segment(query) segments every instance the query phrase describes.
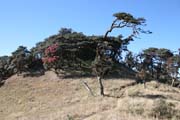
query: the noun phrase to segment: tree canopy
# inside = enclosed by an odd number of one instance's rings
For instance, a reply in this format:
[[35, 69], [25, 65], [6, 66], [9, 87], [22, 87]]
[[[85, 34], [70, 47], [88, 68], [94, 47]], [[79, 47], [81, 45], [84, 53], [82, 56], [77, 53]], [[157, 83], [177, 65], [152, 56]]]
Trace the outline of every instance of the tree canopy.
[[[146, 20], [141, 17], [135, 17], [129, 13], [121, 12], [113, 14], [114, 18], [110, 27], [103, 36], [89, 36], [85, 35], [81, 32], [77, 32], [70, 28], [63, 28], [59, 30], [57, 34], [50, 36], [42, 41], [37, 43], [34, 47], [29, 50], [24, 46], [20, 46], [13, 52], [11, 56], [4, 56], [0, 57], [0, 72], [1, 70], [0, 78], [5, 79], [14, 74], [24, 72], [28, 72], [30, 73], [42, 70], [54, 70], [58, 74], [63, 71], [66, 74], [77, 75], [77, 74], [81, 76], [86, 75], [95, 75], [98, 77], [100, 85], [102, 88], [102, 83], [101, 79], [109, 73], [113, 73], [113, 71], [118, 71], [118, 73], [122, 75], [123, 71], [133, 71], [134, 75], [139, 72], [139, 74], [143, 72], [150, 75], [153, 80], [155, 78], [159, 80], [162, 79], [166, 80], [173, 77], [171, 75], [177, 73], [180, 66], [180, 50], [177, 50], [178, 54], [176, 54], [170, 50], [165, 48], [157, 48], [153, 47], [145, 49], [141, 53], [137, 55], [133, 54], [133, 51], [129, 51], [127, 46], [134, 40], [142, 34], [151, 34], [150, 30], [144, 30], [144, 26], [146, 26]], [[130, 30], [131, 32], [128, 36], [124, 37], [120, 32], [118, 36], [108, 36], [113, 30], [118, 28], [120, 29], [125, 28]], [[123, 61], [122, 57], [122, 52], [124, 51], [128, 52]], [[100, 94], [103, 94], [102, 90]]]

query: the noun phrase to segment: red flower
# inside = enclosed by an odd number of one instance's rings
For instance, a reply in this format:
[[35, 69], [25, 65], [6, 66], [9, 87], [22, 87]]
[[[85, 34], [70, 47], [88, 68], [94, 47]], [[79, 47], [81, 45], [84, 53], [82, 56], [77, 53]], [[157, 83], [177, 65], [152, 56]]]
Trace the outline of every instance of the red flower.
[[46, 57], [42, 58], [43, 63], [52, 63], [58, 60], [59, 58], [59, 56], [56, 56], [55, 53], [56, 53], [58, 48], [58, 44], [56, 44], [58, 43], [54, 44], [50, 46], [45, 49], [45, 56]]

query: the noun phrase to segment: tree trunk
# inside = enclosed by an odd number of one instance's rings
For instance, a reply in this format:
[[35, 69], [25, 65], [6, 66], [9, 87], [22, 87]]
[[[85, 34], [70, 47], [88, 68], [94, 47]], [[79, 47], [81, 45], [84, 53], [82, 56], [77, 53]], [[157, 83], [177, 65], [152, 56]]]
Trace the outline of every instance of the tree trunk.
[[103, 86], [101, 77], [98, 76], [97, 78], [99, 83], [100, 91], [100, 95], [104, 96], [104, 86]]
[[143, 80], [144, 90], [146, 87], [146, 80]]
[[104, 36], [105, 41], [106, 40], [109, 33], [112, 32], [112, 31], [114, 28], [115, 23], [119, 20], [117, 19], [115, 19], [111, 25], [110, 29], [106, 31], [105, 35]]
[[154, 78], [154, 74], [153, 65], [151, 67], [151, 77]]
[[172, 81], [171, 85], [173, 88], [174, 84], [175, 78], [173, 78]]

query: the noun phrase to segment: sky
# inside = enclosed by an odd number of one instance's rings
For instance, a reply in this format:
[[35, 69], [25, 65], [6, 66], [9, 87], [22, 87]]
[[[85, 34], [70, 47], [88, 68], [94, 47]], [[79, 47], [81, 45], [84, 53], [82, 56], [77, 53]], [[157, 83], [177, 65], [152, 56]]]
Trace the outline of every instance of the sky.
[[[0, 0], [0, 56], [7, 55], [11, 55], [12, 52], [16, 50], [18, 46], [22, 45], [28, 47], [28, 49], [32, 48], [37, 43], [54, 34], [57, 34], [59, 30], [63, 27], [71, 28], [78, 32], [82, 32], [87, 35], [104, 35], [114, 19], [113, 14], [119, 12], [126, 12], [131, 14], [136, 17], [144, 17], [146, 20], [147, 26], [143, 28], [153, 32], [153, 34], [147, 35], [139, 35], [140, 39], [135, 39], [135, 41], [131, 42], [128, 48], [136, 53], [150, 47], [167, 48], [173, 51], [177, 51], [178, 48], [180, 48], [180, 41], [178, 37], [180, 33], [180, 0]], [[114, 30], [110, 35], [116, 36], [120, 34], [127, 34], [122, 30]]]

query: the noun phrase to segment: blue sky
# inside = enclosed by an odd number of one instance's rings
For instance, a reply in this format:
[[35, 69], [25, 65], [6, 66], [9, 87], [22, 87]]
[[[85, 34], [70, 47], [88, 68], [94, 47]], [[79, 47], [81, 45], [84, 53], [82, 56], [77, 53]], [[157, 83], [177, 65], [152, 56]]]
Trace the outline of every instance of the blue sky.
[[[10, 55], [19, 45], [23, 45], [29, 48], [33, 47], [37, 42], [42, 41], [46, 38], [51, 35], [56, 34], [61, 27], [67, 27], [79, 32], [82, 32], [87, 35], [103, 35], [110, 25], [114, 18], [113, 18], [112, 14], [118, 12], [128, 12], [132, 14], [137, 17], [144, 17], [147, 21], [147, 26], [144, 28], [150, 30], [154, 33], [150, 35], [140, 35], [141, 39], [137, 39], [129, 45], [129, 49], [137, 53], [138, 52], [146, 48], [151, 47], [167, 48], [174, 51], [180, 48], [180, 41], [178, 37], [180, 33], [180, 0], [0, 0], [0, 56], [5, 55]], [[123, 30], [116, 30], [110, 35], [117, 35], [120, 33], [124, 33]]]

